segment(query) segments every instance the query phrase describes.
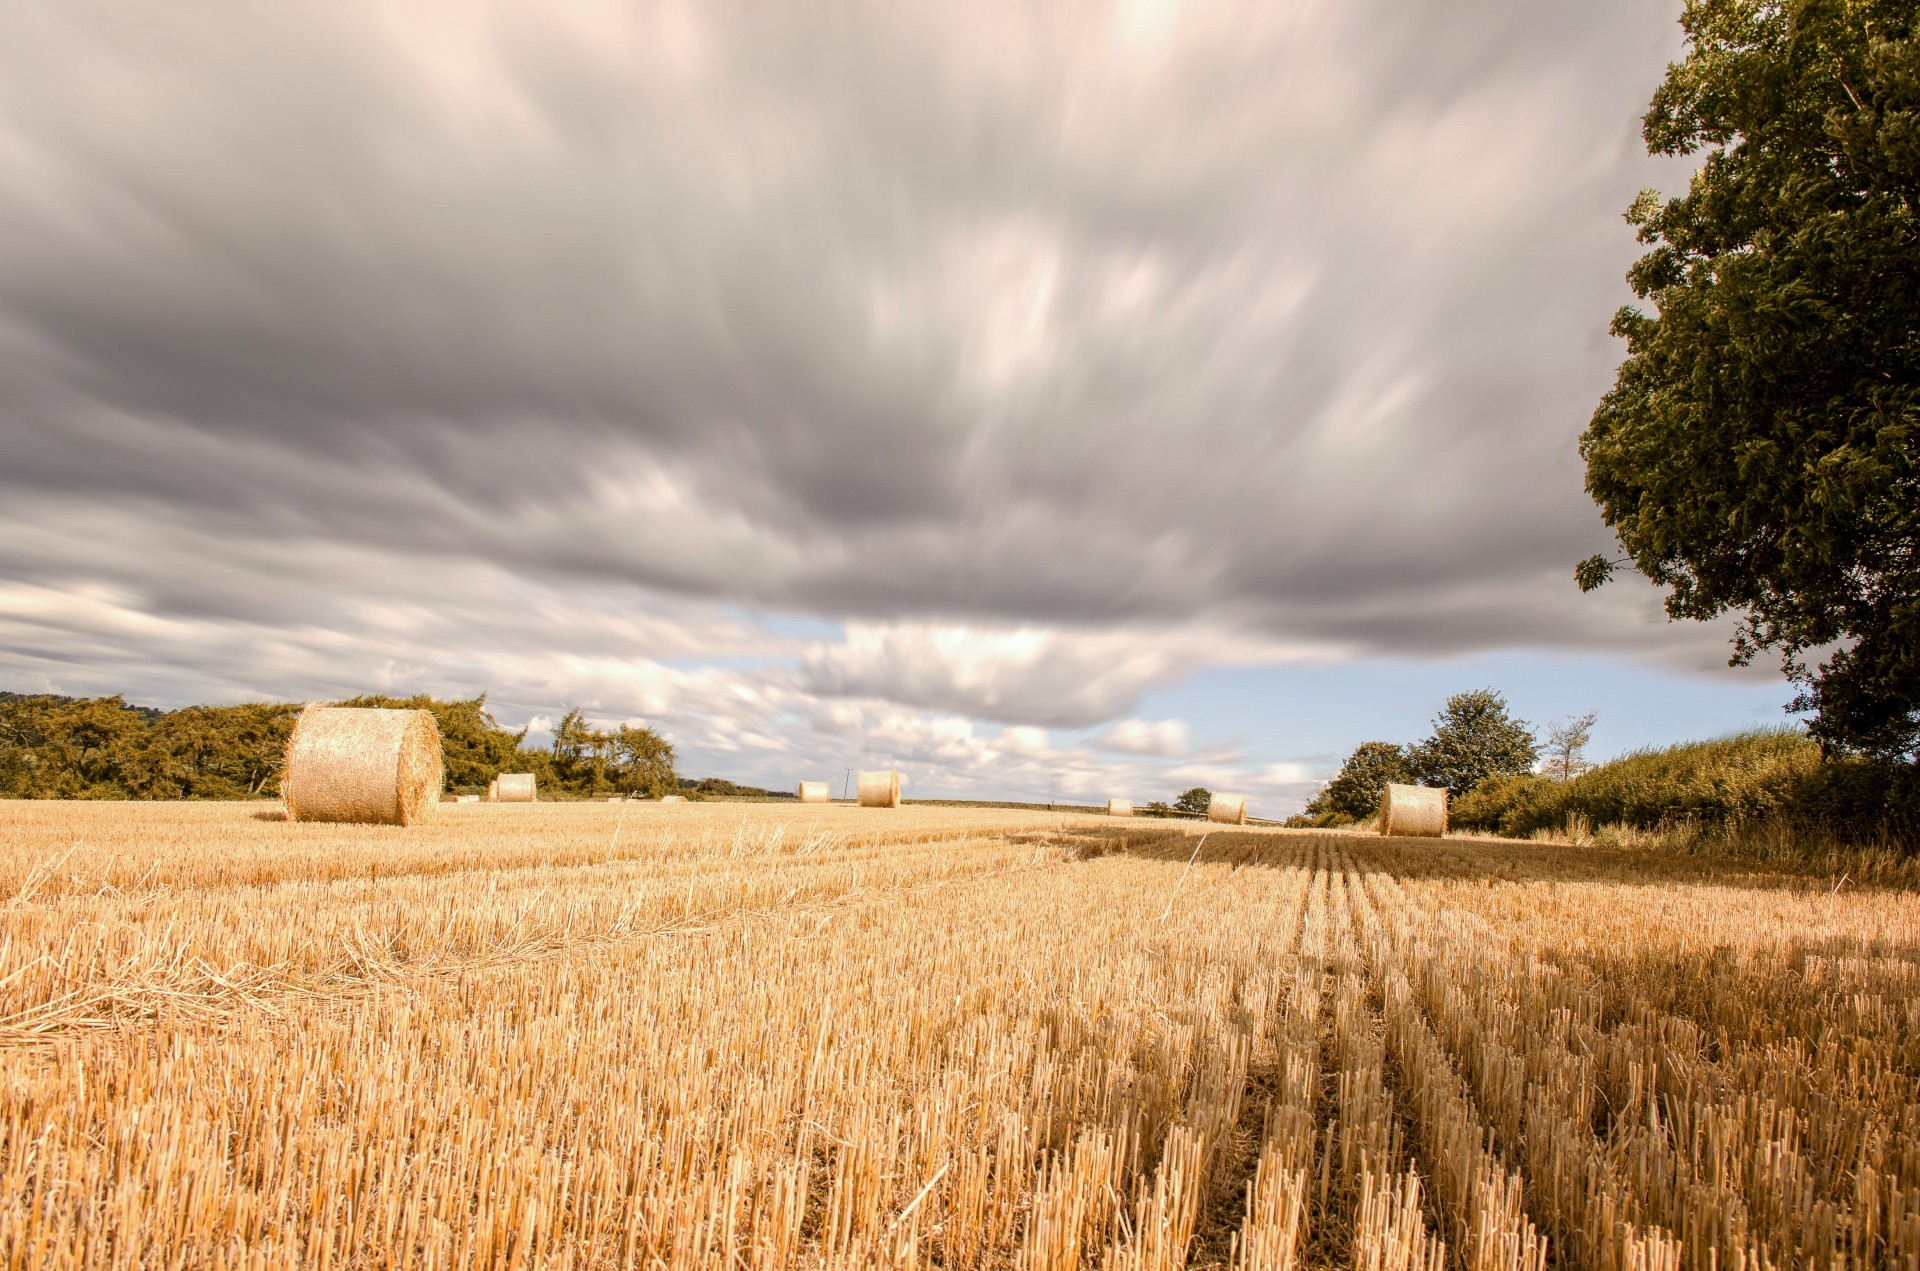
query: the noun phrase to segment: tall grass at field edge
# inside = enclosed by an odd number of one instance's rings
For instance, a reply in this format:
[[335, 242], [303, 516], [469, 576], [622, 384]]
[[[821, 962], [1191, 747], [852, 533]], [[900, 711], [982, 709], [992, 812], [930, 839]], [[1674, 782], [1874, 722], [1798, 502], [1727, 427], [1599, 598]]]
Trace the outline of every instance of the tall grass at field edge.
[[1631, 753], [1564, 782], [1536, 774], [1490, 778], [1452, 804], [1453, 827], [1518, 837], [1595, 838], [1654, 840], [1675, 850], [1751, 853], [1769, 857], [1839, 850], [1870, 849], [1909, 858], [1920, 843], [1920, 772], [1913, 765], [1823, 755], [1818, 743], [1790, 729], [1767, 729], [1720, 739]]

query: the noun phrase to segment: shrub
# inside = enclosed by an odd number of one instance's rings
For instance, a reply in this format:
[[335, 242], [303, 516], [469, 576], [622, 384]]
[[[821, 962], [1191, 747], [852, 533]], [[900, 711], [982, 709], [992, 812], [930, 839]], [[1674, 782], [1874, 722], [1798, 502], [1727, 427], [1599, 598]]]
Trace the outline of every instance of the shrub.
[[1453, 804], [1452, 823], [1457, 827], [1524, 837], [1539, 831], [1564, 831], [1576, 818], [1590, 825], [1651, 829], [1686, 824], [1729, 830], [1766, 821], [1858, 841], [1887, 838], [1911, 842], [1920, 837], [1920, 774], [1912, 765], [1858, 757], [1823, 757], [1820, 744], [1793, 729], [1772, 729], [1628, 754], [1563, 783], [1535, 775], [1490, 776]]
[[1449, 810], [1449, 821], [1452, 828], [1493, 832], [1521, 837], [1539, 826], [1557, 826], [1564, 823], [1568, 814], [1566, 806], [1572, 784], [1533, 774], [1500, 774], [1484, 779], [1470, 791], [1453, 802]]

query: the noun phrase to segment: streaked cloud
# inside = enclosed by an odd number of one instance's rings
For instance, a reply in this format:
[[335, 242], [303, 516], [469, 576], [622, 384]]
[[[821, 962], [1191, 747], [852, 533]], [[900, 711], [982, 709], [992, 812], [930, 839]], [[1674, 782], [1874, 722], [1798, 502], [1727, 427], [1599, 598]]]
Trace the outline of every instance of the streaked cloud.
[[1141, 719], [1142, 701], [1212, 667], [1526, 648], [1610, 651], [1652, 666], [1710, 667], [1724, 660], [1719, 631], [1668, 627], [1648, 591], [1574, 592], [1570, 562], [1607, 546], [1572, 445], [1619, 352], [1603, 333], [1635, 248], [1617, 214], [1638, 187], [1674, 174], [1640, 155], [1636, 116], [1679, 40], [1669, 5], [1385, 4], [866, 5], [835, 14], [784, 5], [249, 5], [219, 0], [191, 11], [27, 4], [0, 11], [0, 670], [7, 686], [132, 691], [158, 701], [486, 687], [521, 721], [576, 705], [662, 721], [694, 752], [772, 766], [862, 748], [964, 784], [1102, 782], [1168, 768], [1291, 789], [1297, 756], [1229, 756], [1179, 718]]

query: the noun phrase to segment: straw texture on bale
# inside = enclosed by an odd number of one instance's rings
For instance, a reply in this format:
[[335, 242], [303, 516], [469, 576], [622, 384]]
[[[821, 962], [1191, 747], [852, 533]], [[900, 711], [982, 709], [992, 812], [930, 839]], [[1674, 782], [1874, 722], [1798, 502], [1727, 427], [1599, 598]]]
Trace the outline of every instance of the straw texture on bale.
[[535, 773], [501, 773], [494, 780], [492, 800], [498, 802], [533, 802], [537, 800]]
[[1133, 815], [1133, 802], [1129, 799], [1110, 798], [1107, 802], [1107, 816], [1125, 816], [1129, 817]]
[[1248, 816], [1248, 799], [1246, 795], [1215, 792], [1211, 797], [1208, 810], [1208, 821], [1230, 824], [1245, 824]]
[[431, 818], [437, 809], [443, 780], [440, 738], [434, 717], [428, 711], [310, 706], [301, 713], [287, 745], [281, 788], [289, 820], [408, 825]]
[[1383, 792], [1379, 817], [1381, 836], [1443, 837], [1446, 829], [1448, 805], [1448, 791], [1444, 789], [1389, 783]]
[[899, 808], [901, 802], [900, 791], [900, 778], [897, 770], [861, 771], [858, 776], [858, 806], [871, 807]]
[[825, 803], [830, 801], [830, 783], [823, 781], [803, 781], [798, 784], [797, 798], [800, 803]]

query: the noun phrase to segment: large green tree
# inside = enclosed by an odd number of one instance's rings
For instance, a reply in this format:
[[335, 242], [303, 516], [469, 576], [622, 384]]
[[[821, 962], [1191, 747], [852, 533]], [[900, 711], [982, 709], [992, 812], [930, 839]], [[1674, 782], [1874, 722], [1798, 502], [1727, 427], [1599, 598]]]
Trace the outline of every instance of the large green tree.
[[1435, 720], [1433, 734], [1409, 750], [1409, 766], [1422, 784], [1449, 789], [1455, 796], [1462, 795], [1489, 776], [1530, 772], [1538, 754], [1538, 743], [1526, 723], [1510, 717], [1504, 697], [1490, 688], [1453, 694]]
[[[1688, 0], [1682, 20], [1691, 47], [1655, 94], [1643, 130], [1652, 154], [1705, 156], [1683, 197], [1642, 194], [1627, 215], [1649, 248], [1628, 277], [1650, 309], [1622, 308], [1612, 330], [1627, 341], [1627, 357], [1580, 443], [1590, 491], [1638, 571], [1668, 588], [1667, 612], [1677, 619], [1739, 615], [1734, 662], [1773, 650], [1805, 690], [1798, 706], [1816, 712], [1811, 731], [1830, 746], [1911, 756], [1920, 737], [1920, 48], [1914, 0]], [[1615, 563], [1595, 556], [1575, 571], [1583, 590], [1603, 583]]]

